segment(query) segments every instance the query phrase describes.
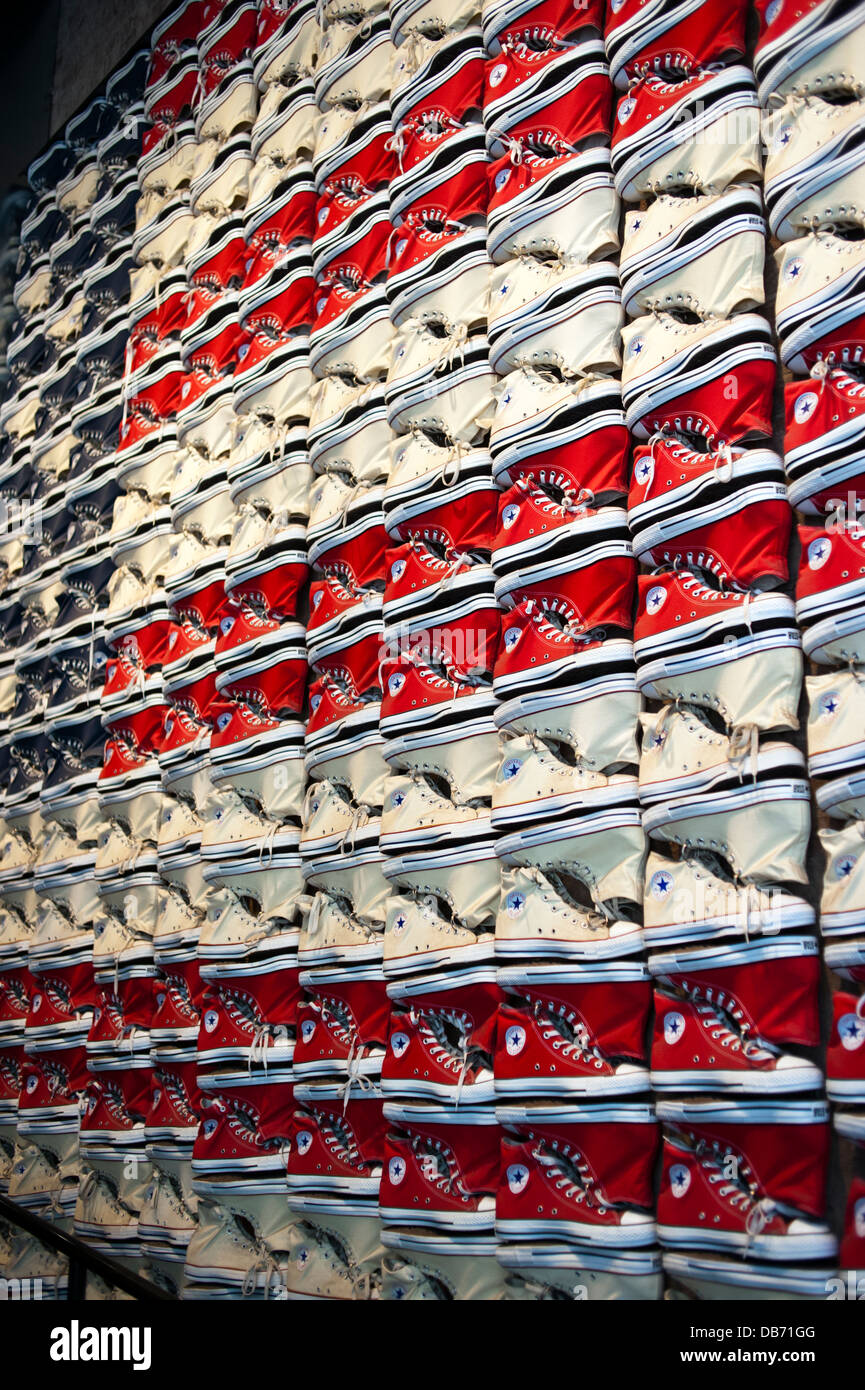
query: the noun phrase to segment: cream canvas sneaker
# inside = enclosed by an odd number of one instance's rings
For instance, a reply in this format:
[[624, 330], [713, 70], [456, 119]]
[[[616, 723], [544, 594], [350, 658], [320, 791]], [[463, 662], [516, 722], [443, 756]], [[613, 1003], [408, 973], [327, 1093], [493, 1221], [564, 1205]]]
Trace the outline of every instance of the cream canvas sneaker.
[[441, 900], [460, 924], [473, 930], [489, 929], [495, 916], [500, 890], [500, 868], [493, 839], [479, 839], [475, 842], [454, 849], [387, 856], [383, 867], [387, 880], [400, 891], [423, 899], [429, 897]]
[[305, 869], [307, 881], [312, 888], [324, 890], [332, 896], [345, 900], [350, 906], [352, 915], [363, 921], [383, 922], [389, 883], [382, 873], [388, 862], [379, 849], [376, 835], [371, 833], [367, 844], [353, 851], [337, 851], [331, 855], [308, 859]]
[[[290, 1230], [286, 1280], [289, 1300], [313, 1299], [364, 1300], [378, 1297], [382, 1256], [381, 1227], [377, 1216], [346, 1213], [345, 1204], [334, 1203], [327, 1211], [297, 1212]], [[297, 1210], [300, 1201], [293, 1197], [292, 1206]]]
[[695, 706], [665, 704], [659, 714], [641, 713], [642, 745], [640, 764], [640, 801], [645, 806], [691, 794], [711, 795], [717, 790], [771, 775], [791, 766], [799, 768], [798, 755], [786, 744], [775, 742], [759, 744], [756, 731], [740, 730], [731, 735], [715, 730], [704, 712]]
[[388, 423], [394, 431], [407, 431], [415, 425], [432, 433], [441, 432], [451, 439], [471, 443], [490, 423], [494, 410], [493, 389], [495, 378], [490, 362], [487, 338], [481, 334], [470, 334], [464, 324], [443, 321], [419, 323], [408, 319], [395, 335], [385, 391]]
[[[564, 761], [550, 745], [531, 733], [502, 738], [498, 770], [492, 794], [492, 824], [495, 829], [505, 832], [528, 821], [549, 824], [574, 816], [592, 816], [612, 807], [626, 807], [636, 804], [637, 779], [627, 774], [606, 775], [588, 769], [579, 761]], [[559, 745], [559, 752], [570, 754], [571, 750]]]
[[[401, 1232], [388, 1230], [382, 1234], [386, 1250], [382, 1263], [382, 1301], [499, 1301], [506, 1298], [506, 1273], [495, 1257], [495, 1246], [481, 1254], [476, 1248], [480, 1238], [447, 1240], [443, 1237], [436, 1249], [428, 1252], [400, 1247]], [[492, 1243], [487, 1241], [482, 1243], [488, 1248]]]
[[568, 375], [591, 371], [612, 374], [621, 364], [620, 334], [623, 321], [618, 271], [611, 262], [594, 262], [588, 265], [563, 258], [542, 259], [527, 254], [492, 269], [488, 334], [491, 366], [500, 374], [521, 366], [556, 366]]
[[[585, 885], [596, 905], [622, 898], [634, 904], [642, 901], [644, 864], [646, 844], [637, 805], [616, 805], [592, 814], [563, 814], [554, 820], [515, 831], [499, 840], [497, 848], [504, 863], [510, 866], [520, 865], [569, 873]], [[632, 777], [633, 789], [633, 798], [636, 803], [636, 779]]]
[[754, 68], [761, 102], [767, 103], [773, 93], [806, 92], [859, 92], [861, 88], [860, 42], [862, 17], [858, 5], [811, 6], [785, 13], [785, 6], [767, 6], [761, 17], [761, 31], [754, 56]]
[[815, 920], [814, 910], [807, 901], [780, 888], [759, 889], [756, 885], [734, 881], [713, 854], [704, 850], [688, 849], [679, 860], [667, 858], [652, 850], [646, 861], [643, 934], [648, 947], [698, 940], [771, 934], [787, 928], [812, 927]]
[[387, 420], [383, 383], [376, 379], [360, 378], [334, 371], [326, 374], [312, 385], [309, 402], [309, 460], [317, 472], [324, 473], [333, 468], [340, 468], [351, 474], [356, 484], [365, 482], [378, 483], [387, 477], [389, 452], [392, 436]]
[[445, 915], [444, 904], [431, 894], [424, 896], [394, 895], [389, 898], [383, 944], [384, 948], [383, 966], [386, 978], [398, 978], [416, 971], [442, 967], [453, 968], [489, 963], [493, 955], [494, 939], [492, 932], [482, 929], [472, 930], [453, 917]]
[[862, 284], [865, 277], [865, 252], [860, 242], [849, 241], [827, 229], [821, 229], [782, 245], [775, 254], [778, 271], [778, 288], [776, 298], [776, 320], [782, 364], [793, 372], [805, 374], [818, 362], [857, 360], [857, 342], [862, 300]]
[[824, 936], [842, 936], [861, 933], [865, 924], [865, 837], [859, 820], [837, 828], [819, 829], [818, 834], [827, 858], [823, 881], [820, 924]]
[[861, 819], [865, 813], [865, 778], [862, 771], [865, 760], [865, 690], [856, 671], [831, 671], [804, 679], [809, 703], [808, 724], [808, 765], [811, 778], [832, 778], [817, 789], [817, 804], [831, 816]]
[[292, 1219], [285, 1205], [284, 1194], [259, 1191], [244, 1183], [211, 1184], [215, 1194], [198, 1199], [198, 1223], [186, 1249], [185, 1275], [189, 1283], [227, 1285], [234, 1289], [234, 1297], [256, 1293], [271, 1298], [284, 1296], [285, 1283]]
[[414, 772], [405, 775], [393, 775], [386, 780], [379, 843], [382, 850], [388, 853], [412, 853], [424, 847], [435, 848], [451, 845], [455, 847], [492, 832], [487, 806], [456, 802], [439, 790], [428, 775]]
[[222, 887], [210, 890], [199, 939], [199, 955], [202, 960], [215, 962], [240, 960], [253, 957], [257, 954], [271, 955], [274, 950], [292, 951], [296, 948], [299, 937], [299, 927], [277, 916], [267, 918], [259, 915], [248, 897], [239, 895], [233, 888]]
[[789, 93], [783, 104], [763, 116], [763, 136], [767, 148], [764, 191], [770, 227], [775, 236], [786, 242], [811, 227], [846, 224], [861, 226], [865, 217], [865, 200], [861, 172], [865, 123], [865, 99], [859, 97], [851, 103], [836, 104], [811, 96]]
[[301, 900], [303, 914], [298, 951], [298, 963], [302, 969], [326, 964], [349, 965], [353, 962], [380, 961], [382, 952], [381, 922], [369, 922], [356, 918], [343, 902], [326, 892], [316, 892], [313, 897]]
[[344, 785], [330, 779], [323, 779], [309, 784], [303, 806], [303, 826], [300, 839], [301, 853], [308, 858], [320, 857], [339, 851], [351, 852], [377, 842], [379, 824], [368, 805], [354, 803]]
[[315, 98], [319, 109], [324, 110], [358, 100], [376, 101], [388, 98], [390, 86], [389, 59], [391, 55], [390, 24], [389, 17], [383, 13], [368, 15], [359, 23], [349, 16], [332, 19], [323, 32], [315, 74]]
[[759, 190], [736, 185], [719, 194], [707, 193], [688, 198], [664, 193], [643, 209], [626, 212], [620, 271], [623, 307], [629, 317], [656, 310], [688, 310], [702, 317], [713, 315], [728, 317], [737, 311], [755, 308], [764, 303], [765, 222]]
[[502, 870], [501, 894], [495, 925], [495, 955], [507, 958], [533, 956], [546, 959], [564, 957], [576, 960], [608, 959], [643, 950], [643, 939], [638, 923], [606, 916], [599, 911], [582, 906], [571, 893], [560, 874], [570, 872], [566, 865], [560, 870], [517, 867]]

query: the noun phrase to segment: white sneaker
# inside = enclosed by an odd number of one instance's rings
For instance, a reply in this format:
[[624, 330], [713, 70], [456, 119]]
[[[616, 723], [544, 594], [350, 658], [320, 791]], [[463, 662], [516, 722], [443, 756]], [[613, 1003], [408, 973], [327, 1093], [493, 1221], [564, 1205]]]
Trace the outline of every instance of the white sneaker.
[[561, 876], [551, 869], [545, 873], [534, 867], [517, 867], [502, 871], [501, 897], [495, 924], [495, 949], [498, 957], [531, 956], [545, 959], [565, 957], [571, 960], [591, 960], [613, 958], [642, 951], [644, 945], [639, 923], [616, 919], [580, 905], [571, 894]]
[[702, 851], [692, 851], [679, 860], [667, 859], [652, 850], [646, 861], [643, 934], [648, 947], [672, 945], [682, 942], [775, 933], [789, 927], [812, 927], [815, 919], [813, 908], [805, 900], [778, 888], [762, 890], [751, 884], [740, 884], [725, 876], [713, 855]]
[[588, 265], [563, 258], [541, 260], [529, 254], [492, 269], [488, 337], [491, 364], [498, 374], [522, 366], [554, 366], [566, 373], [615, 372], [621, 364], [620, 334], [623, 321], [618, 271], [611, 262], [594, 262]]
[[409, 320], [396, 335], [385, 391], [388, 423], [397, 432], [411, 429], [413, 424], [432, 433], [441, 432], [451, 439], [472, 442], [491, 422], [494, 407], [493, 392], [495, 376], [490, 366], [487, 338], [480, 334], [469, 335], [464, 324], [414, 325]]
[[861, 226], [865, 218], [865, 195], [862, 184], [863, 136], [865, 129], [865, 97], [846, 104], [835, 104], [818, 98], [789, 94], [783, 105], [763, 116], [763, 136], [767, 148], [764, 191], [770, 227], [775, 236], [786, 242], [811, 227], [847, 224]]
[[332, 964], [349, 966], [354, 962], [380, 961], [382, 953], [382, 936], [379, 923], [372, 923], [358, 919], [335, 898], [325, 892], [317, 892], [308, 903], [303, 916], [298, 949], [298, 962], [301, 968]]
[[860, 821], [854, 821], [847, 825], [817, 830], [827, 858], [823, 881], [820, 924], [823, 936], [859, 935], [865, 928], [865, 839]]
[[494, 937], [489, 930], [474, 930], [442, 914], [442, 905], [435, 896], [420, 897], [394, 895], [388, 900], [384, 942], [383, 968], [386, 978], [398, 978], [416, 971], [442, 967], [460, 968], [489, 962], [493, 955]]

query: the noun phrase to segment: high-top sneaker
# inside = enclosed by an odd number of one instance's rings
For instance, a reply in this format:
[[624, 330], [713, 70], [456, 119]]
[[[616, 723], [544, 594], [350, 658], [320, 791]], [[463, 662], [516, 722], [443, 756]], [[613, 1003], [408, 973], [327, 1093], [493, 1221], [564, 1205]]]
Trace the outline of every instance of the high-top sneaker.
[[381, 923], [358, 918], [352, 913], [350, 905], [326, 892], [318, 892], [305, 904], [301, 904], [303, 914], [298, 951], [298, 963], [303, 968], [325, 965], [350, 965], [354, 962], [380, 961], [382, 953]]
[[[588, 809], [579, 802], [569, 811], [565, 809], [556, 818], [512, 832], [498, 841], [497, 852], [506, 865], [566, 874], [583, 883], [597, 911], [621, 898], [632, 904], [642, 901], [645, 842], [638, 809], [620, 796], [605, 808]], [[601, 937], [591, 930], [594, 924], [581, 922], [576, 940], [585, 939], [585, 927], [589, 929], [595, 942], [608, 940], [609, 935], [626, 936], [635, 930], [633, 924], [622, 924], [616, 920]], [[518, 916], [525, 908], [525, 895], [518, 892], [511, 909]], [[610, 922], [628, 913], [611, 909]], [[602, 780], [601, 791], [608, 784], [617, 785], [615, 777]], [[622, 778], [625, 785], [635, 779]], [[633, 935], [634, 948], [639, 937]]]
[[688, 180], [697, 187], [724, 189], [729, 183], [761, 177], [759, 104], [751, 70], [738, 64], [718, 69], [699, 69], [678, 82], [645, 70], [618, 104], [612, 138], [612, 162], [617, 191], [625, 201], [638, 201], [642, 195], [680, 186]]
[[286, 1269], [290, 1238], [291, 1222], [282, 1195], [257, 1190], [251, 1185], [236, 1183], [220, 1188], [218, 1197], [201, 1197], [198, 1204], [198, 1223], [187, 1248], [185, 1270], [186, 1278], [191, 1284], [226, 1286], [248, 1297], [272, 1298], [284, 1296]]
[[389, 655], [396, 656], [398, 645], [417, 650], [429, 657], [440, 649], [450, 663], [475, 672], [488, 672], [492, 669], [499, 643], [500, 614], [494, 598], [494, 575], [490, 566], [462, 555], [442, 560], [423, 539], [415, 536], [407, 544], [389, 552], [382, 613]]
[[620, 273], [622, 284], [623, 307], [629, 316], [660, 310], [723, 315], [760, 306], [764, 301], [765, 221], [760, 197], [756, 188], [734, 185], [722, 192], [685, 196], [674, 193], [660, 195], [646, 208], [626, 213]]
[[865, 953], [861, 943], [839, 943], [826, 948], [826, 965], [844, 980], [852, 982], [852, 989], [834, 991], [833, 996], [833, 1023], [826, 1058], [826, 1093], [833, 1101], [859, 1103], [865, 1095]]
[[548, 1242], [537, 1244], [511, 1244], [499, 1246], [497, 1256], [506, 1272], [504, 1301], [605, 1301], [622, 1298], [630, 1300], [658, 1300], [662, 1297], [663, 1280], [660, 1258], [656, 1252], [640, 1250], [591, 1251]]
[[379, 1187], [387, 1126], [384, 1120], [380, 1095], [358, 1091], [346, 1101], [342, 1085], [301, 1087], [296, 1097], [303, 1107], [293, 1114], [293, 1140], [287, 1166], [287, 1186], [290, 1194], [343, 1193], [349, 1198], [377, 1199]]
[[492, 547], [498, 494], [492, 480], [492, 464], [488, 449], [431, 439], [419, 427], [408, 438], [395, 441], [391, 450], [391, 465], [383, 500], [386, 527], [391, 538], [404, 541], [414, 538], [443, 546], [446, 552], [488, 551]]
[[362, 693], [377, 687], [383, 639], [381, 596], [369, 591], [354, 592], [347, 589], [334, 577], [322, 582], [314, 582], [310, 589], [310, 618], [307, 627], [307, 643], [310, 665], [317, 674], [334, 673], [338, 678], [343, 671], [348, 671], [354, 688]]
[[[508, 608], [534, 598], [545, 609], [553, 609], [577, 634], [607, 627], [630, 628], [636, 570], [624, 515], [620, 509], [610, 508], [596, 512], [579, 508], [573, 514], [536, 490], [536, 506], [513, 501], [503, 508], [497, 542], [514, 525], [517, 544], [496, 546], [491, 559], [498, 577], [495, 588], [497, 602]], [[545, 528], [531, 514], [540, 510], [552, 514], [553, 538], [537, 534]], [[527, 543], [541, 551], [536, 559], [521, 553], [520, 533], [528, 533]], [[555, 547], [564, 543], [565, 536], [570, 557], [566, 562], [563, 552]], [[523, 493], [530, 489], [527, 479], [517, 485]]]
[[807, 514], [816, 515], [843, 504], [845, 519], [858, 515], [865, 500], [865, 468], [862, 457], [865, 426], [865, 385], [840, 368], [828, 368], [820, 362], [813, 368], [809, 379], [791, 382], [785, 388], [785, 469], [788, 479], [790, 504]]
[[756, 1259], [806, 1261], [833, 1257], [837, 1241], [823, 1221], [829, 1137], [826, 1103], [793, 1101], [780, 1105], [767, 1102], [740, 1104], [730, 1101], [703, 1103], [662, 1101], [657, 1112], [665, 1127], [663, 1166], [658, 1203], [658, 1236], [664, 1247], [746, 1251]]
[[495, 1061], [495, 1090], [497, 1096], [607, 1096], [641, 1091], [648, 1089], [644, 1036], [650, 1005], [649, 977], [643, 964], [618, 963], [613, 965], [517, 966], [498, 970], [498, 984], [512, 999], [499, 1007]]
[[379, 99], [388, 94], [387, 62], [390, 44], [389, 17], [381, 13], [373, 14], [367, 13], [362, 23], [356, 23], [354, 15], [331, 17], [327, 27], [323, 31], [315, 77], [316, 102], [322, 111], [355, 98], [361, 93], [372, 99]]
[[775, 933], [785, 928], [813, 927], [815, 920], [814, 910], [806, 900], [774, 886], [763, 890], [753, 884], [736, 882], [712, 853], [691, 847], [678, 860], [668, 859], [652, 851], [646, 861], [643, 935], [648, 946], [674, 945], [694, 939], [711, 939]]
[[681, 11], [666, 12], [659, 0], [643, 7], [633, 0], [623, 0], [608, 18], [605, 30], [605, 43], [613, 80], [618, 87], [626, 88], [631, 78], [647, 70], [690, 72], [721, 60], [744, 56], [746, 5], [738, 3], [722, 16], [714, 16], [703, 2], [691, 3]]
[[[707, 318], [688, 323], [666, 312], [635, 319], [623, 329], [622, 395], [627, 425], [639, 439], [647, 439], [664, 430], [726, 444], [771, 434], [771, 401], [776, 369], [775, 349], [766, 320], [756, 313], [742, 313], [731, 319]], [[738, 388], [734, 402], [726, 388], [733, 374]]]
[[178, 1143], [191, 1144], [197, 1135], [201, 1111], [201, 1094], [198, 1087], [195, 1049], [187, 1045], [185, 1049], [162, 1046], [153, 1048], [151, 1101], [145, 1124], [145, 1136], [148, 1144], [153, 1148], [162, 1144], [171, 1149]]
[[863, 277], [862, 248], [824, 228], [786, 244], [777, 251], [778, 283], [776, 310], [781, 360], [791, 371], [805, 373], [818, 362], [858, 364], [863, 354], [863, 324], [860, 306]]
[[293, 1052], [292, 1029], [295, 1023], [300, 995], [297, 969], [290, 958], [277, 957], [270, 961], [253, 960], [246, 969], [241, 961], [221, 968], [208, 964], [203, 966], [201, 975], [209, 981], [202, 1000], [198, 1050], [199, 1064], [204, 1065], [224, 1061], [289, 1063]]
[[236, 768], [254, 767], [256, 761], [270, 756], [276, 765], [298, 753], [298, 722], [280, 719], [271, 714], [258, 712], [249, 705], [226, 702], [224, 709], [217, 715], [209, 746], [210, 763], [219, 783], [230, 779], [230, 773]]
[[117, 1050], [128, 1050], [130, 1054], [149, 1050], [153, 1007], [154, 976], [152, 970], [135, 967], [130, 972], [117, 970], [117, 978], [112, 987], [102, 983], [98, 1001], [94, 1010], [87, 1042], [88, 1054], [92, 1057], [108, 1055]]
[[387, 273], [386, 288], [392, 322], [397, 326], [410, 317], [423, 318], [429, 315], [458, 316], [468, 324], [483, 323], [487, 317], [491, 264], [487, 255], [485, 229], [417, 211], [406, 216], [395, 240]]
[[430, 206], [446, 208], [451, 218], [465, 219], [483, 212], [487, 199], [487, 157], [483, 132], [475, 121], [463, 122], [458, 115], [435, 103], [404, 121], [390, 143], [398, 162], [389, 183], [391, 217], [396, 227], [413, 212]]
[[303, 805], [303, 826], [300, 839], [300, 853], [311, 860], [342, 851], [347, 853], [377, 844], [379, 837], [379, 822], [369, 806], [353, 803], [347, 789], [335, 780], [323, 779], [309, 785]]
[[534, 733], [502, 738], [499, 768], [492, 794], [492, 824], [495, 829], [505, 831], [525, 822], [527, 807], [531, 805], [531, 820], [549, 824], [574, 815], [593, 816], [610, 807], [625, 807], [634, 805], [638, 788], [635, 777], [624, 774], [605, 775], [584, 768], [580, 762], [567, 762], [559, 753], [570, 754], [570, 749], [541, 740]]
[[200, 1024], [201, 1004], [204, 988], [193, 946], [185, 948], [189, 955], [171, 954], [166, 950], [158, 957], [156, 978], [153, 983], [150, 1031], [154, 1045], [189, 1042], [197, 1039]]
[[487, 245], [491, 259], [498, 264], [526, 252], [538, 255], [557, 253], [576, 262], [586, 263], [614, 255], [619, 243], [617, 208], [608, 150], [590, 149], [574, 153], [569, 144], [540, 125], [490, 165], [488, 175], [490, 195], [487, 222]]
[[189, 1183], [185, 1160], [163, 1157], [158, 1164], [154, 1163], [151, 1172], [151, 1181], [139, 1214], [138, 1231], [144, 1250], [153, 1255], [172, 1255], [186, 1248], [196, 1225], [197, 1198]]
[[463, 968], [486, 963], [493, 959], [494, 937], [490, 931], [470, 929], [448, 912], [445, 903], [431, 894], [425, 897], [393, 895], [388, 899], [386, 924], [383, 942], [383, 969], [387, 979], [396, 979], [419, 971], [442, 966]]
[[[524, 254], [519, 258], [494, 268], [491, 277], [489, 325], [490, 361], [499, 374], [527, 364], [539, 368], [554, 366], [565, 376], [587, 372], [610, 373], [622, 365], [620, 332], [623, 320], [617, 269], [609, 262], [595, 262], [588, 265], [566, 259], [543, 260]], [[576, 339], [570, 337], [565, 328], [570, 324], [576, 329]]]
[[[235, 1174], [284, 1174], [289, 1146], [294, 1131], [292, 1091], [283, 1081], [275, 1082], [265, 1074], [248, 1076], [248, 1084], [236, 1087], [221, 1085], [219, 1071], [202, 1077], [207, 1086], [201, 1101], [202, 1118], [192, 1153], [191, 1172], [216, 1179]], [[210, 1094], [211, 1085], [216, 1087], [216, 1093]]]
[[506, 1106], [495, 1109], [500, 1122], [515, 1136], [503, 1139], [496, 1207], [496, 1232], [503, 1237], [549, 1237], [593, 1245], [629, 1247], [655, 1243], [652, 1178], [659, 1136], [654, 1114], [649, 1106], [601, 1104], [578, 1107]]
[[363, 830], [346, 836], [345, 843], [328, 854], [305, 860], [304, 872], [308, 885], [313, 889], [323, 890], [347, 903], [353, 915], [362, 920], [383, 923], [388, 886], [382, 870], [386, 867], [386, 860], [378, 845], [377, 822], [372, 822]]
[[494, 1248], [488, 1251], [489, 1237], [440, 1237], [432, 1250], [417, 1250], [409, 1234], [388, 1230], [382, 1233], [386, 1252], [382, 1262], [382, 1300], [387, 1301], [498, 1301], [506, 1297], [504, 1272], [495, 1257]]
[[454, 977], [438, 975], [424, 976], [407, 981], [391, 981], [387, 992], [396, 1005], [391, 1016], [388, 1049], [382, 1068], [382, 1092], [388, 1097], [438, 1099], [458, 1105], [485, 1101], [493, 1098], [492, 1056], [495, 1046], [497, 1009], [501, 1001], [494, 968], [479, 967]]
[[493, 154], [501, 155], [510, 143], [539, 128], [548, 129], [572, 147], [584, 144], [590, 136], [607, 138], [610, 126], [610, 87], [603, 43], [596, 37], [578, 43], [566, 41], [545, 24], [531, 28], [513, 29], [501, 38], [499, 57], [487, 64], [484, 97], [484, 115], [488, 144]]
[[[378, 1296], [382, 1262], [381, 1226], [377, 1217], [348, 1211], [346, 1203], [338, 1199], [324, 1212], [319, 1207], [308, 1215], [296, 1216], [290, 1232], [288, 1269], [286, 1275], [289, 1300], [320, 1299], [365, 1301]], [[302, 1198], [296, 1196], [291, 1199], [293, 1209], [302, 1211]]]
[[404, 432], [417, 428], [469, 444], [477, 440], [492, 418], [495, 376], [489, 364], [489, 346], [485, 333], [473, 332], [462, 322], [435, 320], [416, 326], [407, 323], [396, 331], [385, 390], [388, 423], [395, 432]]
[[851, 230], [862, 224], [863, 204], [860, 181], [862, 135], [865, 107], [860, 93], [854, 101], [840, 103], [791, 93], [783, 104], [764, 117], [764, 135], [766, 142], [765, 195], [770, 226], [774, 235], [786, 242], [812, 229], [841, 227]]
[[434, 850], [473, 842], [492, 833], [490, 818], [486, 806], [456, 803], [449, 797], [441, 794], [428, 776], [414, 772], [406, 776], [396, 775], [387, 778], [379, 838], [380, 849], [389, 853], [408, 853], [425, 848]]
[[809, 705], [808, 722], [808, 766], [812, 778], [831, 778], [817, 789], [817, 804], [832, 817], [861, 819], [865, 807], [865, 781], [862, 770], [865, 759], [865, 742], [862, 738], [862, 720], [865, 713], [865, 690], [856, 671], [846, 672], [832, 671], [815, 677], [807, 677], [805, 682]]
[[796, 588], [796, 616], [803, 630], [802, 640], [805, 654], [820, 665], [859, 663], [865, 648], [863, 637], [865, 630], [865, 568], [862, 563], [865, 531], [856, 520], [847, 526], [830, 534], [827, 529], [800, 527], [801, 559]]
[[384, 1055], [390, 1009], [385, 987], [379, 968], [354, 966], [350, 970], [325, 968], [302, 972], [301, 985], [307, 996], [297, 1006], [297, 1041], [294, 1057], [294, 1074], [298, 1080], [313, 1081], [320, 1077], [362, 1078], [379, 1075]]
[[771, 92], [809, 93], [858, 91], [856, 53], [861, 16], [855, 5], [852, 10], [834, 0], [807, 7], [805, 11], [774, 6], [770, 0], [758, 0], [756, 7], [760, 28], [754, 55], [754, 65], [761, 101], [766, 102]]
[[[823, 1079], [820, 1069], [799, 1056], [781, 1051], [780, 1043], [815, 1049], [820, 1044], [817, 1010], [819, 960], [815, 938], [793, 936], [773, 942], [751, 942], [737, 946], [719, 946], [651, 957], [648, 964], [655, 983], [655, 1021], [652, 1048], [652, 1086], [659, 1090], [693, 1090], [749, 1093], [819, 1090]], [[766, 1008], [767, 999], [777, 1000], [777, 1007]]]
[[382, 664], [383, 693], [380, 723], [387, 759], [397, 767], [443, 776], [460, 800], [489, 796], [494, 773], [497, 739], [492, 719], [495, 703], [490, 686], [475, 683], [457, 667], [450, 667], [443, 658], [434, 666], [409, 655]]
[[150, 1058], [139, 1059], [139, 1064], [134, 1070], [130, 1067], [123, 1071], [109, 1070], [101, 1071], [88, 1084], [83, 1100], [80, 1133], [82, 1145], [97, 1143], [122, 1146], [134, 1141], [136, 1133], [143, 1137], [145, 1119], [150, 1108], [151, 1086]]
[[201, 855], [203, 860], [211, 863], [250, 864], [262, 865], [277, 859], [281, 850], [297, 850], [298, 830], [267, 819], [255, 804], [226, 785], [214, 794], [209, 817], [204, 826], [201, 838]]
[[473, 1231], [493, 1230], [496, 1212], [495, 1194], [499, 1159], [500, 1132], [494, 1111], [480, 1107], [447, 1109], [429, 1104], [402, 1105], [390, 1102], [385, 1105], [385, 1116], [391, 1127], [386, 1141], [380, 1198], [382, 1221], [397, 1226]]
[[717, 712], [728, 727], [753, 724], [759, 729], [798, 728], [797, 712], [802, 680], [801, 642], [791, 601], [783, 595], [724, 593], [706, 586], [693, 574], [683, 572], [640, 577], [638, 609], [634, 629], [638, 687], [651, 699], [682, 699]]
[[327, 183], [317, 200], [314, 217], [313, 254], [313, 270], [316, 277], [321, 277], [333, 266], [346, 263], [355, 264], [366, 278], [370, 278], [382, 264], [390, 232], [388, 191], [382, 189], [373, 191], [356, 180], [350, 178]]
[[481, 109], [484, 68], [484, 54], [481, 29], [471, 23], [453, 33], [435, 28], [428, 34], [419, 29], [412, 44], [395, 48], [392, 57], [390, 79], [390, 103], [394, 127], [423, 111], [433, 98], [460, 117]]
[[[637, 557], [647, 566], [667, 565], [711, 572], [720, 583], [748, 587], [786, 582], [791, 515], [781, 460], [769, 450], [728, 449], [720, 452], [697, 453], [678, 441], [662, 439], [636, 450], [629, 502], [628, 520]], [[747, 506], [750, 520], [746, 539], [735, 521]]]
[[493, 690], [503, 702], [495, 713], [498, 727], [567, 744], [588, 767], [598, 771], [624, 764], [635, 764], [638, 758], [635, 735], [639, 702], [636, 686], [632, 644], [624, 640], [587, 640], [582, 634], [552, 622], [538, 602], [530, 598], [502, 618], [502, 642], [493, 673]]

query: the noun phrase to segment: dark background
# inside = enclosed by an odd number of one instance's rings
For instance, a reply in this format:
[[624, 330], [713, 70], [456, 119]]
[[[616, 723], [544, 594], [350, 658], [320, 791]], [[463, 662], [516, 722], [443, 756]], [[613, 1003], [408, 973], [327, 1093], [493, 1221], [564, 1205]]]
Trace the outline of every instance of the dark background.
[[169, 7], [166, 0], [17, 0], [4, 6], [0, 60], [0, 194], [20, 180], [30, 161], [100, 86], [128, 52], [137, 48], [153, 23]]

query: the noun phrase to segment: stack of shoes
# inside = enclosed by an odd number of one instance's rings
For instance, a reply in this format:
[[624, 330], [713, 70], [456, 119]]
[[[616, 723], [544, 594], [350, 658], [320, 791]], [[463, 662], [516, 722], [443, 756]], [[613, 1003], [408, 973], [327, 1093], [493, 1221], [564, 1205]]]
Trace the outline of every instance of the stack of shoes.
[[[865, 587], [865, 424], [861, 6], [818, 0], [804, 13], [756, 0], [756, 49], [746, 59], [746, 2], [598, 0], [182, 0], [28, 170], [29, 200], [0, 274], [0, 1191], [185, 1300], [821, 1299], [865, 1265]], [[0, 1271], [66, 1297], [65, 1259], [1, 1227]]]
[[[644, 700], [638, 792], [649, 849], [645, 878], [644, 929], [654, 1001], [649, 1074], [664, 1135], [657, 1219], [666, 1275], [694, 1297], [792, 1296], [822, 1289], [837, 1243], [825, 1221], [829, 1130], [819, 1058], [819, 955], [806, 865], [812, 802], [798, 730], [803, 664], [787, 565], [792, 519], [782, 461], [772, 448], [775, 353], [763, 310], [765, 226], [760, 195], [759, 106], [755, 80], [743, 63], [745, 6], [741, 5], [717, 28], [702, 5], [684, 19], [623, 11], [607, 25], [607, 47], [618, 85], [629, 88], [618, 104], [612, 158], [617, 187], [627, 204], [620, 273], [625, 313], [623, 395], [628, 426], [635, 438], [627, 517], [641, 574], [635, 636], [637, 683]], [[789, 1154], [810, 1153], [808, 1180]]]

